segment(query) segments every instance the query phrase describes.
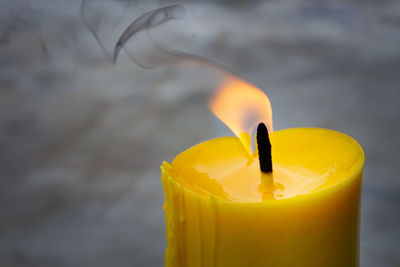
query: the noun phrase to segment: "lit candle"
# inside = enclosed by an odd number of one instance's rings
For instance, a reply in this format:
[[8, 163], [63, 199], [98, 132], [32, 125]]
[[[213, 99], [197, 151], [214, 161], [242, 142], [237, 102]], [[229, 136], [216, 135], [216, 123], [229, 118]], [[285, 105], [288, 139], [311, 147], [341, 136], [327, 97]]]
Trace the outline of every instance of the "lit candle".
[[[166, 201], [164, 206], [166, 221], [168, 247], [166, 251], [165, 266], [230, 266], [277, 266], [325, 266], [358, 266], [360, 195], [364, 154], [360, 145], [349, 136], [331, 130], [314, 128], [293, 128], [269, 133], [261, 123], [257, 131], [257, 150], [251, 154], [249, 138], [250, 128], [243, 118], [236, 120], [235, 115], [247, 111], [253, 94], [255, 103], [260, 103], [260, 91], [243, 81], [231, 80], [220, 91], [211, 104], [212, 111], [240, 137], [223, 137], [201, 143], [179, 154], [171, 164], [164, 162], [161, 168]], [[269, 101], [264, 94], [264, 105], [254, 104], [261, 107], [256, 117], [272, 128]], [[246, 107], [233, 113], [228, 111], [237, 106]], [[245, 96], [238, 97], [242, 92], [247, 92]]]

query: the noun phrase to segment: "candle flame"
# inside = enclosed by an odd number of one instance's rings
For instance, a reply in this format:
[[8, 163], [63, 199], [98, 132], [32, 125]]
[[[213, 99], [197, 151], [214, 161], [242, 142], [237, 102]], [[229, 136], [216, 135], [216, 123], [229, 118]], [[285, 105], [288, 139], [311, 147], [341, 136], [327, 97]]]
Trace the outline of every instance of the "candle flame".
[[270, 133], [273, 129], [272, 116], [272, 110], [269, 98], [263, 91], [251, 84], [245, 81], [235, 77], [230, 77], [224, 80], [209, 103], [209, 107], [213, 114], [229, 127], [241, 141], [249, 153], [251, 153], [251, 134], [260, 122], [265, 123]]

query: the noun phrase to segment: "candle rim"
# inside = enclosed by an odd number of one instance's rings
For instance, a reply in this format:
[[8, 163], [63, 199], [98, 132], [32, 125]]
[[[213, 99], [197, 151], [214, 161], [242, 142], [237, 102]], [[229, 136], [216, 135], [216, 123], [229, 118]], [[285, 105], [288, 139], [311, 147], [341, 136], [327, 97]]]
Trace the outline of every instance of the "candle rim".
[[[160, 169], [167, 174], [168, 179], [171, 179], [185, 190], [197, 196], [197, 197], [206, 199], [212, 197], [218, 202], [228, 204], [232, 204], [259, 205], [279, 205], [303, 200], [306, 201], [310, 199], [318, 198], [345, 188], [347, 184], [354, 182], [362, 173], [365, 160], [365, 153], [361, 145], [352, 137], [344, 133], [327, 128], [313, 127], [293, 127], [275, 131], [271, 134], [293, 130], [295, 129], [300, 130], [322, 130], [341, 135], [347, 138], [357, 145], [360, 153], [360, 156], [357, 161], [353, 164], [356, 168], [345, 178], [325, 188], [320, 189], [317, 191], [298, 195], [286, 198], [261, 201], [251, 201], [229, 200], [221, 198], [210, 193], [208, 195], [197, 192], [185, 186], [170, 174], [170, 173], [173, 168], [174, 159], [171, 164], [164, 161]], [[237, 137], [231, 136], [226, 136], [222, 137], [217, 137], [194, 145], [180, 153], [181, 154], [196, 148], [207, 142], [217, 142], [223, 139], [238, 139]]]

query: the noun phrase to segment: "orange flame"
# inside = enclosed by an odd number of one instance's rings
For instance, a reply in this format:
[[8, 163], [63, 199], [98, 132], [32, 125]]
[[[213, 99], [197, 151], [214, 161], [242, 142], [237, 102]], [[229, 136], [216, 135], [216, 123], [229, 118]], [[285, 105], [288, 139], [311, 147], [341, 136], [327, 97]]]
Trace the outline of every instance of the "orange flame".
[[234, 77], [229, 77], [226, 81], [225, 79], [209, 103], [209, 107], [216, 117], [226, 124], [238, 137], [244, 145], [249, 153], [251, 153], [251, 134], [260, 122], [264, 122], [271, 133], [273, 129], [272, 116], [272, 111], [270, 101], [266, 94], [258, 88], [247, 82]]

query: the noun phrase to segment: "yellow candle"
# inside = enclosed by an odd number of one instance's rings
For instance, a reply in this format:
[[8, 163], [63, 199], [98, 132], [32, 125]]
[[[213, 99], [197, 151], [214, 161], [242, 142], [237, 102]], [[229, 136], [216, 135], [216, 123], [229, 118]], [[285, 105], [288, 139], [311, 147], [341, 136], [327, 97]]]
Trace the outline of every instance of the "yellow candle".
[[162, 166], [162, 179], [166, 201], [164, 207], [166, 217], [167, 237], [168, 245], [165, 258], [165, 266], [178, 267], [207, 266], [268, 266], [335, 267], [358, 266], [360, 193], [364, 154], [360, 145], [351, 137], [331, 130], [312, 128], [294, 128], [271, 133], [273, 174], [264, 174], [260, 172], [257, 153], [251, 155], [238, 138], [234, 137], [217, 138], [197, 145], [178, 155], [171, 164], [164, 162]]

